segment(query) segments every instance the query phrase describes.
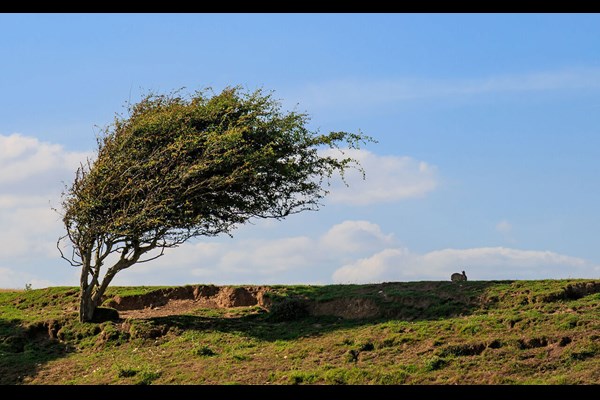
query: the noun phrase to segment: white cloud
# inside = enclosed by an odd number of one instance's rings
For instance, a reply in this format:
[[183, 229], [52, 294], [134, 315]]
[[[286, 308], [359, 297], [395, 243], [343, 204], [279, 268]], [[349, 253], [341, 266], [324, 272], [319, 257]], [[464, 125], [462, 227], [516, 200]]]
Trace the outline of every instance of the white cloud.
[[[50, 208], [59, 206], [60, 194], [64, 187], [63, 182], [71, 182], [78, 165], [92, 154], [66, 151], [62, 146], [39, 141], [38, 139], [17, 134], [8, 135], [0, 135], [0, 227], [0, 242], [3, 248], [0, 254], [0, 266], [5, 265], [11, 268], [16, 263], [37, 258], [41, 261], [60, 257], [54, 244], [63, 231], [60, 216]], [[6, 271], [3, 271], [4, 281], [8, 280]]]
[[[582, 259], [548, 251], [522, 250], [503, 247], [489, 247], [466, 249], [446, 249], [417, 254], [400, 245], [391, 233], [384, 233], [377, 224], [363, 220], [347, 220], [332, 226], [321, 235], [287, 237], [278, 230], [279, 225], [259, 223], [260, 237], [255, 236], [248, 239], [210, 238], [201, 242], [189, 242], [178, 248], [168, 250], [164, 257], [150, 263], [137, 265], [117, 275], [114, 284], [185, 284], [198, 279], [215, 283], [318, 283], [339, 282], [363, 282], [421, 280], [447, 280], [452, 272], [465, 270], [471, 280], [504, 279], [545, 279], [598, 276], [600, 268]], [[60, 284], [77, 284], [77, 271], [61, 260], [55, 247], [57, 238], [64, 232], [60, 217], [52, 211], [49, 204], [58, 205], [62, 182], [70, 182], [79, 163], [90, 157], [89, 153], [69, 152], [60, 146], [17, 135], [0, 136], [0, 164], [2, 171], [0, 182], [0, 242], [4, 248], [0, 252], [0, 287], [22, 288], [26, 282], [38, 287], [51, 285], [48, 276]], [[358, 174], [349, 174], [350, 188], [334, 185], [329, 199], [333, 202], [365, 205], [426, 195], [438, 185], [435, 167], [408, 157], [378, 156], [367, 151], [347, 150], [347, 154], [360, 160], [367, 172], [367, 180], [363, 182]], [[508, 233], [513, 229], [509, 221], [500, 221], [496, 227], [502, 233]]]
[[60, 194], [64, 187], [63, 182], [68, 183], [72, 181], [76, 169], [91, 153], [66, 151], [62, 146], [40, 141], [35, 138], [14, 134], [6, 136], [0, 134], [0, 227], [0, 242], [2, 246], [0, 253], [0, 287], [9, 288], [23, 288], [26, 283], [32, 284], [33, 289], [58, 284], [77, 284], [77, 272], [61, 260], [55, 242], [64, 232], [60, 216], [52, 208], [60, 205]]
[[[145, 276], [155, 272], [159, 275], [173, 273], [189, 280], [190, 276], [201, 276], [216, 279], [248, 282], [256, 279], [276, 282], [288, 274], [295, 274], [297, 280], [314, 273], [318, 280], [327, 279], [339, 262], [353, 261], [354, 257], [366, 256], [394, 244], [392, 235], [382, 233], [378, 226], [367, 221], [344, 221], [319, 237], [313, 238], [303, 236], [262, 239], [207, 241], [199, 243], [188, 243], [176, 249], [168, 250], [165, 257], [147, 264], [142, 264], [125, 272], [124, 282], [131, 278]], [[29, 266], [19, 272], [18, 278], [3, 279], [0, 285], [27, 279], [31, 281], [38, 276], [48, 276], [48, 271], [36, 270], [35, 265], [53, 262], [65, 266], [71, 280], [71, 269], [59, 256], [55, 242], [64, 232], [60, 216], [50, 208], [60, 206], [60, 193], [64, 187], [63, 182], [70, 183], [79, 164], [92, 157], [91, 153], [69, 152], [61, 146], [16, 134], [0, 136], [0, 165], [3, 172], [0, 178], [0, 238], [4, 248], [0, 255], [0, 267], [12, 272], [16, 263]], [[373, 175], [367, 184], [353, 194], [345, 186], [333, 187], [333, 201], [367, 204], [419, 195], [429, 190], [420, 187], [435, 186], [434, 168], [406, 157], [379, 157], [369, 152], [351, 150], [348, 154], [360, 160]], [[264, 223], [259, 221], [253, 228], [268, 236], [278, 226], [268, 221]], [[347, 178], [354, 187], [364, 182], [352, 173]], [[392, 190], [386, 185], [390, 182], [396, 187]], [[25, 275], [28, 271], [33, 273], [31, 277]]]
[[31, 193], [30, 189], [35, 188], [38, 192], [42, 189], [53, 192], [62, 190], [61, 180], [69, 181], [79, 164], [92, 154], [83, 152], [68, 152], [60, 145], [42, 142], [35, 138], [14, 134], [7, 136], [0, 134], [0, 169], [2, 173], [0, 177], [0, 194], [7, 194], [6, 190], [10, 189], [12, 195], [15, 190], [26, 193]]
[[337, 253], [353, 253], [367, 251], [372, 251], [383, 246], [393, 243], [393, 234], [385, 235], [377, 224], [362, 220], [357, 221], [349, 220], [333, 226], [326, 234], [321, 237], [321, 244], [329, 251]]
[[510, 233], [512, 229], [512, 225], [507, 221], [505, 220], [501, 220], [496, 226], [496, 230], [501, 233], [506, 234]]
[[323, 234], [314, 238], [304, 236], [220, 241], [216, 243], [187, 244], [172, 250], [164, 257], [154, 262], [133, 267], [117, 276], [115, 284], [138, 284], [141, 277], [152, 280], [152, 284], [183, 284], [198, 280], [220, 284], [240, 284], [244, 283], [265, 284], [320, 283], [368, 283], [391, 281], [448, 280], [453, 272], [465, 270], [470, 280], [589, 278], [600, 274], [600, 267], [583, 259], [549, 251], [523, 250], [504, 247], [486, 247], [466, 249], [443, 249], [421, 254], [413, 252], [398, 243], [392, 234], [385, 234], [378, 225], [368, 221], [347, 220], [333, 226]]
[[[334, 282], [339, 283], [365, 283], [382, 282], [386, 276], [389, 276], [390, 266], [399, 262], [403, 265], [409, 264], [412, 257], [407, 248], [389, 248], [377, 253], [367, 258], [360, 259], [355, 262], [343, 266], [335, 271], [332, 277]], [[403, 273], [409, 273], [408, 270]]]
[[45, 279], [39, 279], [33, 274], [25, 272], [16, 271], [12, 269], [0, 267], [0, 288], [17, 289], [24, 289], [26, 284], [30, 284], [32, 289], [37, 289], [55, 285], [50, 281]]
[[34, 195], [29, 196], [23, 195], [10, 195], [0, 195], [0, 209], [13, 209], [19, 207], [24, 208], [31, 207], [35, 207], [45, 203], [48, 204], [49, 200], [49, 196], [45, 196], [41, 195], [38, 196]]
[[327, 197], [331, 203], [358, 205], [368, 205], [392, 202], [410, 198], [419, 198], [434, 190], [438, 185], [437, 168], [422, 161], [418, 161], [410, 157], [386, 156], [380, 156], [366, 150], [344, 149], [342, 154], [337, 150], [323, 150], [322, 155], [342, 158], [350, 157], [359, 161], [366, 174], [365, 181], [360, 171], [353, 169], [348, 170], [345, 176], [348, 187], [340, 180], [333, 180], [330, 189], [330, 193]]
[[47, 205], [44, 207], [16, 207], [5, 209], [0, 209], [0, 226], [2, 226], [2, 230], [0, 230], [0, 241], [3, 245], [2, 253], [0, 251], [0, 260], [15, 260], [15, 258], [48, 257], [59, 256], [55, 246], [56, 241], [60, 235], [60, 231], [56, 228], [61, 228], [61, 223], [57, 214]]
[[310, 262], [312, 253], [315, 245], [313, 240], [307, 237], [300, 236], [296, 237], [268, 240], [263, 240], [259, 239], [244, 241], [238, 250], [230, 250], [222, 256], [218, 264], [220, 268], [227, 271], [242, 272], [250, 270], [255, 271], [262, 275], [269, 275], [278, 273], [305, 266], [307, 262]]
[[334, 281], [340, 283], [360, 283], [390, 281], [425, 280], [448, 280], [451, 273], [465, 270], [469, 279], [476, 280], [587, 278], [598, 274], [599, 267], [580, 258], [564, 255], [549, 251], [523, 250], [500, 247], [483, 247], [467, 249], [446, 249], [433, 251], [425, 254], [415, 254], [404, 248], [396, 248], [386, 249], [371, 256], [343, 266], [335, 271], [333, 275]]
[[294, 271], [310, 269], [319, 258], [319, 253], [315, 248], [319, 245], [315, 240], [302, 236], [275, 239], [257, 239], [235, 240], [221, 237], [219, 242], [186, 243], [174, 249], [168, 249], [163, 257], [149, 263], [137, 265], [115, 276], [115, 284], [138, 284], [140, 277], [151, 280], [155, 284], [188, 283], [192, 280], [200, 278], [206, 282], [239, 284], [244, 283], [259, 283], [264, 282], [277, 283], [287, 274]]
[[168, 279], [188, 282], [193, 278], [225, 283], [314, 283], [318, 281], [329, 280], [332, 271], [345, 261], [350, 262], [358, 257], [363, 257], [395, 244], [394, 235], [383, 233], [378, 225], [365, 221], [347, 220], [333, 226], [321, 236], [314, 238], [303, 236], [257, 239], [233, 240], [224, 238], [218, 243], [209, 242], [187, 243], [175, 249], [168, 250], [163, 257], [151, 263], [135, 266], [114, 278], [119, 284], [134, 283], [137, 276], [153, 274], [158, 285]]
[[567, 69], [520, 74], [493, 76], [475, 79], [454, 79], [450, 80], [416, 79], [405, 78], [382, 80], [349, 79], [315, 83], [299, 90], [297, 95], [291, 98], [302, 98], [302, 104], [309, 105], [314, 108], [323, 108], [362, 109], [392, 102], [431, 98], [477, 95], [493, 93], [515, 93], [572, 89], [595, 89], [600, 88], [600, 68], [571, 68]]

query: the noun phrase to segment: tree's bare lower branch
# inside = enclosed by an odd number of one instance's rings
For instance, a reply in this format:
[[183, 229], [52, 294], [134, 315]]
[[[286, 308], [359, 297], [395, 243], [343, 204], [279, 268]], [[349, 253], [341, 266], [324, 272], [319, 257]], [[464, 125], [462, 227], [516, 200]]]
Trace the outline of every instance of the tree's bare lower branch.
[[[74, 259], [72, 260], [64, 256], [64, 254], [61, 248], [60, 247], [60, 242], [64, 239], [68, 237], [68, 235], [64, 235], [59, 238], [57, 242], [57, 248], [59, 251], [62, 259], [66, 260], [71, 266], [75, 267], [79, 267], [83, 265], [83, 263], [81, 262], [75, 262]], [[73, 252], [75, 252], [74, 249]]]

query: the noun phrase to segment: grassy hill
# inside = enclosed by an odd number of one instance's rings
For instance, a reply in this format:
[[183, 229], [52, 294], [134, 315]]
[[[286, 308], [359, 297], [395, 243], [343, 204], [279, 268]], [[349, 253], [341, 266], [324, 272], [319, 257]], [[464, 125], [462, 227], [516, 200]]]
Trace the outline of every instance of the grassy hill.
[[600, 384], [600, 280], [541, 280], [534, 281], [404, 282], [364, 285], [239, 287], [218, 287], [202, 285], [179, 287], [115, 287], [110, 289], [104, 305], [119, 309], [121, 319], [96, 323], [79, 323], [77, 319], [77, 288], [61, 287], [24, 291], [0, 291], [0, 384], [421, 384]]

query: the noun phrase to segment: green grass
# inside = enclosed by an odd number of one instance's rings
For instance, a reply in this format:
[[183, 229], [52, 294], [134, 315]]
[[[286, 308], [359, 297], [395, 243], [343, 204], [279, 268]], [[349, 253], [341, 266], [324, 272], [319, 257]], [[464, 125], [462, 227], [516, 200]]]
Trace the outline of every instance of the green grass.
[[[258, 306], [227, 309], [199, 308], [182, 315], [99, 323], [78, 323], [76, 311], [78, 292], [76, 288], [62, 287], [24, 291], [0, 291], [0, 384], [283, 384], [503, 384], [597, 384], [600, 380], [600, 289], [598, 280], [543, 280], [539, 281], [468, 281], [460, 285], [447, 282], [403, 282], [377, 285], [273, 286], [270, 296], [275, 302], [298, 298], [315, 305], [343, 299], [361, 299], [375, 304], [379, 312], [374, 318], [346, 319], [331, 315], [295, 317], [280, 321]], [[112, 287], [109, 294], [123, 297], [148, 293], [165, 287]]]
[[131, 287], [115, 286], [113, 287], [109, 287], [106, 292], [106, 296], [110, 297], [114, 296], [118, 294], [122, 297], [137, 295], [141, 295], [149, 293], [158, 290], [162, 289], [171, 288], [171, 286], [141, 286]]

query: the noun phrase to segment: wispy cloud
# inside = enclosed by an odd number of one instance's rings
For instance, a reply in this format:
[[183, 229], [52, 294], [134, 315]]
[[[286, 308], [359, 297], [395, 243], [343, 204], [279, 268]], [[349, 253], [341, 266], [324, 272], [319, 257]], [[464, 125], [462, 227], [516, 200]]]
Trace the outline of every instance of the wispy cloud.
[[336, 150], [327, 150], [322, 154], [337, 157], [351, 157], [359, 161], [365, 172], [366, 180], [358, 170], [349, 170], [345, 177], [348, 187], [340, 180], [333, 181], [328, 198], [331, 203], [358, 205], [369, 205], [392, 202], [410, 198], [419, 198], [434, 190], [438, 185], [438, 173], [436, 167], [423, 161], [419, 161], [410, 157], [388, 156], [380, 156], [366, 150], [345, 149], [343, 155]]
[[297, 95], [292, 98], [301, 98], [301, 103], [312, 108], [339, 108], [350, 109], [370, 107], [383, 104], [409, 100], [458, 96], [480, 95], [492, 93], [515, 93], [578, 89], [600, 89], [600, 68], [569, 68], [564, 69], [520, 74], [502, 75], [468, 79], [439, 79], [405, 78], [376, 80], [362, 79], [340, 79], [306, 85], [302, 88], [297, 90]]
[[517, 242], [516, 241], [512, 234], [513, 230], [513, 226], [510, 222], [505, 219], [498, 222], [495, 227], [496, 231], [499, 232], [503, 239], [507, 242], [511, 244], [515, 244]]
[[503, 220], [497, 223], [496, 226], [496, 230], [501, 233], [506, 234], [510, 233], [512, 229], [512, 225], [506, 220]]
[[549, 251], [524, 250], [501, 247], [483, 247], [466, 249], [448, 249], [438, 250], [423, 254], [412, 253], [406, 248], [388, 248], [371, 256], [343, 266], [334, 272], [333, 281], [340, 283], [361, 283], [391, 281], [434, 280], [448, 280], [451, 273], [465, 270], [470, 280], [486, 280], [586, 278], [597, 276], [600, 267], [580, 258], [564, 255]]

